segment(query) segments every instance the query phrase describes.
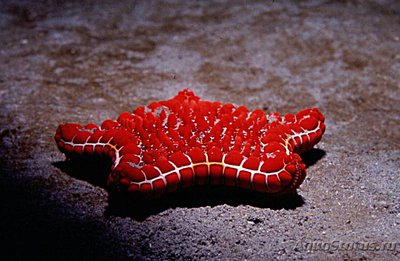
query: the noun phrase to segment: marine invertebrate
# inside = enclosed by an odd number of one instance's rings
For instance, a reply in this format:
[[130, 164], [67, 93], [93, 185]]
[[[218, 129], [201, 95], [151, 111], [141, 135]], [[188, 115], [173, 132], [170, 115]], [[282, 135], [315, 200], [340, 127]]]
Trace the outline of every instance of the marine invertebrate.
[[304, 180], [306, 173], [305, 165], [298, 153], [309, 149], [319, 142], [325, 130], [324, 117], [316, 108], [302, 110], [295, 115], [289, 114], [282, 116], [277, 113], [266, 114], [260, 109], [250, 111], [244, 106], [237, 107], [228, 103], [204, 101], [188, 90], [182, 90], [174, 98], [164, 101], [156, 101], [149, 105], [136, 108], [133, 113], [123, 112], [116, 121], [108, 119], [99, 126], [91, 123], [85, 126], [69, 123], [60, 125], [56, 131], [55, 138], [58, 148], [68, 156], [87, 154], [107, 155], [112, 158], [112, 168], [107, 182], [119, 188], [155, 196], [175, 190], [180, 187], [189, 187], [193, 185], [212, 184], [222, 184], [250, 189], [268, 193], [283, 193], [295, 190]]

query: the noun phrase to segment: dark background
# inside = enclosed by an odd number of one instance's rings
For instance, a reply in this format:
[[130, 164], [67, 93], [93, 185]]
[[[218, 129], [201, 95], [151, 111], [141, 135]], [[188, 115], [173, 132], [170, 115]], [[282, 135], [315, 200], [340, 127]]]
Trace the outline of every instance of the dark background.
[[[70, 260], [183, 259], [260, 260], [271, 259], [394, 260], [399, 258], [400, 245], [396, 250], [367, 251], [352, 249], [322, 251], [302, 249], [301, 244], [316, 242], [399, 242], [400, 212], [399, 198], [400, 120], [400, 4], [396, 1], [170, 1], [0, 1], [0, 224], [1, 254], [3, 260]], [[202, 98], [245, 105], [251, 109], [262, 108], [267, 112], [292, 113], [308, 107], [318, 107], [326, 116], [327, 131], [316, 149], [304, 156], [308, 166], [308, 177], [296, 195], [276, 199], [241, 190], [218, 188], [197, 188], [173, 194], [155, 202], [138, 202], [135, 198], [109, 192], [104, 185], [108, 161], [96, 166], [92, 162], [64, 163], [64, 156], [57, 150], [53, 138], [56, 128], [61, 122], [97, 123], [153, 101], [171, 98], [182, 88], [189, 88]]]

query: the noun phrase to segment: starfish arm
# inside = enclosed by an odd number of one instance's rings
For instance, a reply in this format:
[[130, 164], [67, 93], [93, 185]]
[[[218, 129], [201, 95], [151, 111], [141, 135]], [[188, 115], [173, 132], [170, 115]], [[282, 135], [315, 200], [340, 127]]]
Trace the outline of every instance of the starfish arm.
[[111, 157], [114, 165], [121, 160], [121, 152], [135, 155], [136, 151], [140, 156], [140, 150], [138, 149], [136, 136], [124, 128], [115, 129], [116, 126], [120, 126], [117, 122], [110, 120], [106, 120], [100, 128], [94, 124], [89, 124], [84, 127], [78, 124], [70, 123], [62, 124], [58, 127], [54, 138], [60, 150], [69, 157], [77, 156], [85, 154], [86, 155], [103, 155]]
[[88, 154], [96, 154], [100, 155], [107, 154], [106, 147], [109, 151], [109, 147], [103, 137], [105, 132], [101, 130], [100, 131], [98, 125], [90, 124], [85, 127], [78, 124], [70, 123], [62, 124], [57, 128], [56, 133], [54, 137], [58, 147], [67, 157], [71, 157], [75, 155], [81, 155], [85, 152]]
[[[285, 140], [285, 145], [289, 147], [289, 150], [294, 152], [301, 153], [310, 149], [321, 140], [323, 134], [325, 130], [324, 115], [316, 108], [299, 111], [293, 118], [290, 115], [285, 117], [288, 119], [287, 127], [288, 125], [289, 131]], [[291, 119], [294, 122], [290, 123]]]
[[159, 159], [153, 164], [146, 164], [142, 167], [133, 165], [128, 166], [114, 170], [111, 176], [111, 182], [130, 191], [134, 191], [139, 192], [145, 195], [161, 195], [167, 192], [171, 192], [181, 187], [185, 188], [195, 185], [213, 184], [214, 185], [223, 184], [229, 186], [238, 186], [247, 189], [253, 189], [260, 192], [273, 193], [280, 193], [293, 191], [298, 188], [305, 178], [305, 166], [302, 162], [300, 156], [296, 154], [292, 154], [282, 158], [272, 158], [262, 161], [255, 157], [244, 158], [237, 150], [224, 154], [218, 147], [214, 147], [205, 153], [200, 148], [194, 148], [188, 153], [177, 152], [166, 158], [164, 157]]

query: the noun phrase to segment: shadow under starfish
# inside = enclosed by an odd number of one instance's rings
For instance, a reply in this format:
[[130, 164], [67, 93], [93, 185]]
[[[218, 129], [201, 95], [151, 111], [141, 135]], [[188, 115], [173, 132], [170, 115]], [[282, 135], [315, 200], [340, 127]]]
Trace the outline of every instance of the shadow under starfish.
[[[209, 206], [216, 206], [226, 204], [231, 206], [246, 205], [262, 208], [267, 208], [275, 210], [282, 209], [294, 209], [301, 206], [305, 203], [302, 197], [296, 193], [291, 193], [277, 196], [244, 189], [237, 187], [215, 186], [208, 185], [204, 186], [197, 186], [180, 190], [167, 194], [160, 198], [149, 199], [145, 199], [134, 193], [121, 192], [110, 190], [107, 184], [107, 178], [111, 165], [111, 160], [107, 157], [96, 156], [86, 157], [81, 156], [70, 160], [55, 162], [53, 165], [74, 178], [84, 180], [92, 184], [109, 190], [108, 206], [105, 215], [108, 216], [114, 216], [131, 217], [139, 221], [144, 220], [151, 215], [155, 215], [168, 209], [178, 207], [191, 208]], [[326, 153], [320, 149], [312, 149], [300, 155], [307, 167], [314, 165], [317, 161], [324, 157]]]

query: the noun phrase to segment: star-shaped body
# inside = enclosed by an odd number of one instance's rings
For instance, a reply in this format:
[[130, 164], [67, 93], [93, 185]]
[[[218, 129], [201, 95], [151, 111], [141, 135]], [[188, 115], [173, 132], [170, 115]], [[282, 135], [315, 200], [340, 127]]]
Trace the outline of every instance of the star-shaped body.
[[78, 124], [63, 124], [58, 127], [55, 138], [59, 149], [68, 156], [87, 154], [107, 155], [112, 158], [112, 167], [108, 183], [120, 189], [139, 192], [144, 195], [158, 196], [181, 187], [206, 184], [222, 184], [250, 189], [268, 193], [283, 193], [294, 191], [304, 180], [306, 173], [305, 165], [298, 154], [313, 147], [320, 140], [325, 129], [324, 117], [316, 108], [303, 110], [294, 115], [290, 114], [283, 116], [276, 113], [265, 114], [260, 108], [251, 112], [244, 106], [237, 107], [228, 103], [204, 101], [186, 89], [173, 98], [165, 101], [154, 102], [147, 106], [138, 107], [133, 113], [123, 112], [116, 121], [112, 120], [105, 120], [100, 127], [94, 124], [89, 124], [84, 127]]

